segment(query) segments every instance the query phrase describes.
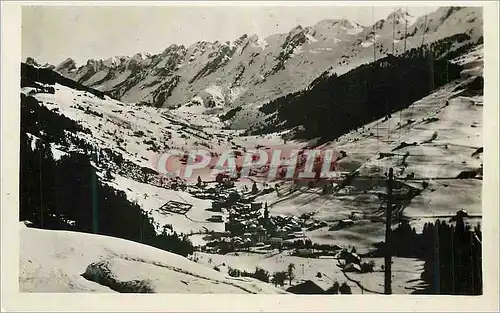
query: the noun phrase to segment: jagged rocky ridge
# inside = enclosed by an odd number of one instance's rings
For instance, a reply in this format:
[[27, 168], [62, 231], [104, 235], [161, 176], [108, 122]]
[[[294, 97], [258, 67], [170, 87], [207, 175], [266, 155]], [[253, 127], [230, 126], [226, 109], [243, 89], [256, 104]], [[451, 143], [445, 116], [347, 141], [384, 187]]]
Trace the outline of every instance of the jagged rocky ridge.
[[[371, 26], [364, 26], [348, 20], [323, 20], [310, 27], [297, 26], [286, 34], [272, 35], [266, 38], [244, 35], [232, 42], [198, 42], [190, 46], [172, 45], [159, 54], [151, 55], [139, 53], [131, 57], [115, 57], [104, 60], [91, 60], [79, 67], [69, 58], [54, 69], [58, 72], [83, 84], [109, 93], [114, 97], [128, 103], [140, 102], [156, 106], [180, 106], [186, 104], [227, 110], [225, 106], [249, 106], [254, 111], [252, 104], [260, 105], [283, 95], [305, 88], [323, 72], [342, 74], [362, 64], [373, 61], [374, 56], [380, 58], [393, 52], [398, 54], [421, 45], [423, 41], [427, 43], [462, 33], [468, 34], [474, 42], [482, 35], [482, 8], [470, 7], [441, 7], [437, 11], [417, 19], [402, 10], [398, 10]], [[246, 127], [237, 120], [231, 127]], [[237, 117], [247, 113], [244, 109]]]

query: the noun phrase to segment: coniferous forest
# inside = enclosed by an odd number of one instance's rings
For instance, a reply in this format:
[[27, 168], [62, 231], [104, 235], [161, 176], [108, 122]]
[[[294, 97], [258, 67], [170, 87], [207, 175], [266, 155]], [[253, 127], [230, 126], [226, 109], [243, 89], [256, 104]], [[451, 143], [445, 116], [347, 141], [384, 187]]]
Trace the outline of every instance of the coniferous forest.
[[[29, 220], [37, 228], [60, 230], [71, 230], [112, 236], [146, 244], [186, 256], [193, 252], [193, 246], [187, 238], [165, 229], [158, 235], [152, 218], [136, 204], [128, 201], [124, 192], [115, 190], [98, 179], [95, 161], [85, 154], [73, 153], [63, 156], [58, 160], [54, 159], [49, 141], [58, 142], [63, 141], [65, 131], [86, 131], [79, 124], [38, 104], [36, 99], [22, 95], [21, 102], [20, 174], [20, 221]], [[44, 138], [35, 137], [31, 134], [36, 134]]]
[[[451, 225], [445, 221], [438, 220], [434, 223], [425, 223], [422, 233], [417, 233], [414, 228], [410, 227], [408, 221], [404, 221], [390, 234], [389, 245], [392, 255], [400, 257], [411, 257], [425, 260], [422, 278], [427, 284], [426, 288], [415, 293], [434, 294], [475, 295], [482, 295], [482, 233], [479, 225], [473, 228], [466, 224], [463, 217], [458, 216], [455, 221], [455, 225]], [[384, 256], [385, 245], [381, 242], [379, 251], [370, 255]]]
[[416, 101], [427, 95], [433, 90], [460, 77], [461, 67], [449, 61], [458, 54], [471, 49], [474, 45], [469, 43], [461, 45], [455, 50], [446, 49], [454, 42], [462, 43], [468, 39], [468, 35], [460, 34], [434, 43], [430, 45], [412, 49], [399, 56], [389, 55], [374, 62], [360, 66], [340, 76], [323, 74], [311, 83], [308, 89], [277, 98], [261, 107], [260, 111], [266, 114], [270, 114], [266, 124], [255, 128], [252, 133], [257, 134], [280, 130], [292, 127], [303, 126], [303, 132], [296, 133], [298, 137], [309, 138], [319, 137], [325, 140], [331, 140], [350, 131], [407, 107]]

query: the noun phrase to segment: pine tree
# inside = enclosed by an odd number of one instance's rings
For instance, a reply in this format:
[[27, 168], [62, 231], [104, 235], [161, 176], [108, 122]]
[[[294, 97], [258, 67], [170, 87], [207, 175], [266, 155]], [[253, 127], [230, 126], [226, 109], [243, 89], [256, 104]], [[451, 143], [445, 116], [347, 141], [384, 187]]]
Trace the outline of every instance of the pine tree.
[[287, 268], [287, 276], [289, 280], [289, 285], [293, 284], [292, 283], [292, 281], [295, 277], [294, 273], [295, 265], [292, 263], [290, 263]]
[[252, 186], [252, 188], [251, 193], [253, 194], [257, 194], [259, 190], [258, 190], [256, 182], [254, 182]]
[[350, 287], [345, 281], [339, 288], [340, 295], [341, 294], [352, 294], [352, 292]]

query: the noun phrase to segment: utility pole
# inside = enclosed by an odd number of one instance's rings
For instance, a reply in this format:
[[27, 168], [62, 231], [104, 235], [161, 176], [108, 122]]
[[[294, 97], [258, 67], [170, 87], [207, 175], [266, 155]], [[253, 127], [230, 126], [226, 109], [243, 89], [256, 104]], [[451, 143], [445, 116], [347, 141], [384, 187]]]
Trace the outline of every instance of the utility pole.
[[395, 39], [395, 23], [396, 15], [395, 17], [396, 10], [394, 10], [394, 16], [392, 26], [393, 26], [392, 41], [392, 55], [395, 56], [395, 41], [394, 43]]
[[391, 282], [391, 278], [392, 274], [391, 269], [392, 262], [391, 258], [392, 248], [389, 243], [389, 239], [391, 231], [392, 209], [392, 192], [393, 172], [393, 168], [389, 168], [389, 175], [387, 183], [387, 200], [386, 221], [385, 244], [385, 275], [384, 294], [392, 294]]
[[92, 184], [91, 188], [92, 190], [92, 215], [93, 219], [92, 230], [94, 234], [99, 233], [99, 216], [98, 197], [97, 192], [98, 194], [98, 182], [96, 173], [98, 164], [98, 156], [97, 149], [98, 148], [94, 147], [92, 155], [92, 160], [94, 161], [94, 165], [91, 164], [90, 168], [91, 172], [91, 176]]
[[405, 12], [405, 26], [404, 43], [404, 53], [406, 53], [406, 49], [407, 37], [407, 28], [408, 24], [407, 17], [407, 9]]

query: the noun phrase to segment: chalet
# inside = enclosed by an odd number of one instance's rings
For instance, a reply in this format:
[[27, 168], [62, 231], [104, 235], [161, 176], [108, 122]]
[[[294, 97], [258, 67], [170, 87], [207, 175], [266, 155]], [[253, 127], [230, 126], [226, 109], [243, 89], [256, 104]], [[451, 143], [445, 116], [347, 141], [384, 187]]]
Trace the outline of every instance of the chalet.
[[305, 222], [304, 225], [305, 227], [309, 227], [308, 228], [313, 226], [315, 222], [313, 220], [309, 220]]
[[249, 232], [256, 232], [257, 230], [257, 225], [258, 224], [252, 223], [248, 225], [247, 228]]
[[225, 188], [230, 188], [234, 187], [234, 181], [228, 179], [224, 179], [222, 182], [222, 186]]
[[305, 235], [302, 231], [298, 231], [293, 233], [293, 238], [304, 238], [305, 236]]
[[343, 270], [346, 272], [361, 272], [361, 268], [359, 264], [352, 263], [348, 263], [344, 266]]
[[[216, 176], [215, 181], [218, 183], [223, 183], [225, 179], [229, 179], [229, 175], [226, 173], [218, 173]], [[187, 161], [187, 158], [186, 159]]]
[[234, 220], [227, 223], [225, 223], [225, 231], [227, 231], [231, 233], [238, 234], [243, 233], [245, 227], [243, 223], [237, 220]]
[[258, 202], [260, 203], [254, 203], [256, 202], [250, 204], [250, 209], [253, 211], [260, 210], [262, 207], [262, 203]]
[[215, 222], [220, 223], [218, 222], [223, 222], [223, 217], [220, 215], [212, 215], [208, 220], [208, 221]]
[[293, 255], [301, 257], [308, 257], [306, 258], [314, 257], [314, 251], [311, 249], [296, 249], [293, 254]]
[[325, 222], [324, 221], [320, 222], [316, 222], [310, 226], [308, 228], [309, 231], [315, 230], [321, 228], [328, 226], [329, 225]]
[[339, 221], [339, 225], [344, 226], [350, 226], [354, 225], [354, 221], [351, 219], [346, 219]]
[[346, 264], [351, 263], [356, 264], [360, 264], [361, 262], [361, 257], [355, 253], [354, 252], [350, 252], [346, 250], [342, 250], [340, 254], [340, 258], [344, 259], [346, 262]]
[[288, 288], [286, 291], [295, 294], [323, 294], [325, 293], [325, 289], [324, 289], [316, 282], [312, 280], [306, 280], [306, 281]]
[[232, 238], [234, 239], [233, 240], [234, 242], [243, 243], [243, 239], [241, 237], [237, 236]]
[[262, 226], [259, 226], [256, 231], [257, 239], [259, 242], [263, 242], [266, 241], [267, 237], [267, 233], [266, 229]]
[[269, 239], [268, 242], [271, 246], [271, 247], [280, 248], [283, 246], [283, 238], [273, 237]]
[[282, 238], [280, 239], [286, 238], [287, 234], [287, 233], [284, 229], [280, 228], [276, 229], [276, 237]]
[[250, 238], [246, 238], [243, 240], [243, 244], [245, 247], [249, 247], [252, 243], [252, 239]]

